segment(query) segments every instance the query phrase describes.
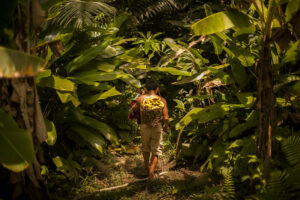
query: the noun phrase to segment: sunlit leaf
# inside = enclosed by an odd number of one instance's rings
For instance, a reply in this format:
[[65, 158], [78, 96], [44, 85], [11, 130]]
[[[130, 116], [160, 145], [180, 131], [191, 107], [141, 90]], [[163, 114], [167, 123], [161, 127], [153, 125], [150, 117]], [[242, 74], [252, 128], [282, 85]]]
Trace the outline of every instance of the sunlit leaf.
[[286, 107], [291, 106], [291, 103], [287, 100], [283, 98], [276, 98], [276, 102], [278, 106], [279, 105], [281, 107]]
[[185, 107], [183, 102], [177, 99], [174, 99], [174, 100], [177, 104], [177, 106], [176, 107], [182, 110], [185, 110]]
[[0, 46], [0, 76], [6, 76], [10, 77], [18, 74], [19, 75], [36, 75], [39, 69], [45, 64], [44, 60], [38, 57], [27, 54], [20, 51], [10, 49], [3, 47]]
[[240, 12], [236, 11], [226, 11], [222, 12], [219, 12], [206, 17], [206, 18], [200, 20], [192, 25], [192, 31], [197, 35], [207, 35], [217, 33], [234, 27], [241, 28], [247, 27], [251, 26], [251, 24], [248, 16]]
[[35, 154], [33, 144], [31, 137], [27, 131], [23, 129], [18, 128], [17, 124], [12, 117], [0, 109], [0, 163], [5, 167], [15, 172], [20, 172], [27, 168], [33, 162], [35, 158]]
[[50, 75], [52, 76], [37, 79], [36, 82], [39, 87], [47, 87], [52, 88], [56, 90], [65, 91], [74, 91], [76, 88], [75, 83], [70, 80], [67, 79], [67, 78], [55, 75]]
[[220, 118], [224, 116], [229, 113], [230, 110], [243, 107], [243, 105], [237, 104], [214, 104], [205, 108], [194, 108], [183, 117], [175, 126], [176, 130], [180, 130], [186, 126], [191, 122], [194, 120], [196, 120], [200, 123], [205, 123], [215, 119]]
[[55, 144], [57, 139], [57, 135], [55, 126], [53, 122], [46, 119], [45, 118], [45, 123], [47, 131], [48, 137], [46, 141], [45, 142], [49, 145], [51, 146]]
[[58, 95], [62, 103], [72, 102], [75, 107], [79, 106], [82, 103], [79, 100], [76, 92], [60, 91], [57, 90], [56, 92]]
[[253, 93], [236, 93], [236, 95], [240, 102], [244, 105], [249, 108], [253, 106], [255, 104], [256, 98]]
[[83, 100], [85, 102], [88, 104], [92, 104], [100, 100], [101, 100], [114, 96], [120, 95], [123, 93], [121, 93], [114, 87], [109, 90], [102, 93], [101, 93], [95, 95], [84, 97]]
[[290, 21], [292, 19], [293, 15], [297, 13], [297, 12], [300, 8], [300, 0], [289, 0], [289, 2], [286, 8], [285, 12], [286, 18], [286, 22]]

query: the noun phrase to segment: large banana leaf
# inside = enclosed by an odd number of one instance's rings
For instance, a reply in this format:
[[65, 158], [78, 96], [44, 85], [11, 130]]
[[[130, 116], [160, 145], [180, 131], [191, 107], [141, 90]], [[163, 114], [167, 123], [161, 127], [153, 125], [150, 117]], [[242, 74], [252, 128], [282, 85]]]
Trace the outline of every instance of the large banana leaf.
[[240, 12], [233, 10], [232, 11], [228, 11], [220, 12], [210, 15], [203, 19], [195, 23], [191, 26], [193, 32], [197, 35], [207, 35], [221, 32], [223, 31], [234, 27], [239, 28], [245, 28], [251, 26], [250, 20], [248, 16]]
[[78, 80], [86, 84], [90, 85], [94, 85], [96, 81], [97, 82], [106, 81], [110, 81], [118, 79], [120, 79], [136, 87], [141, 87], [141, 83], [131, 75], [126, 73], [121, 70], [116, 71], [112, 72], [101, 72], [94, 70], [89, 70], [91, 71], [78, 72], [72, 75], [72, 77], [68, 77], [71, 79], [75, 81], [76, 80]]
[[45, 64], [44, 60], [38, 57], [32, 56], [28, 54], [15, 50], [9, 49], [4, 47], [0, 47], [0, 76], [8, 76], [10, 77], [16, 75], [16, 74], [21, 75], [36, 75], [36, 74], [41, 67]]
[[80, 55], [67, 64], [67, 66], [65, 66], [65, 68], [68, 72], [72, 72], [72, 71], [81, 67], [89, 62], [95, 58], [99, 55], [107, 48], [110, 43], [109, 41], [104, 41], [106, 42], [103, 42], [82, 52], [81, 53]]
[[102, 133], [105, 138], [114, 144], [118, 144], [118, 137], [114, 130], [111, 127], [104, 123], [93, 118], [87, 116], [86, 115], [85, 120], [82, 121], [82, 123], [91, 127], [101, 133]]
[[71, 130], [75, 132], [77, 134], [84, 140], [94, 148], [101, 153], [103, 153], [103, 149], [102, 146], [105, 145], [105, 139], [97, 132], [91, 128], [78, 124], [72, 124], [71, 126]]
[[229, 113], [230, 110], [238, 108], [244, 107], [243, 105], [239, 104], [225, 104], [222, 103], [218, 104], [214, 104], [205, 108], [194, 108], [183, 117], [175, 126], [176, 130], [180, 130], [187, 126], [188, 124], [194, 120], [196, 120], [200, 123], [206, 123], [212, 120], [223, 117], [224, 116]]
[[[55, 75], [50, 75], [52, 76], [44, 77], [38, 77], [36, 81], [37, 85], [40, 87], [48, 87], [52, 88], [56, 90], [63, 91], [68, 91], [70, 92], [75, 90], [76, 88], [76, 87], [73, 81], [67, 79], [67, 78]], [[46, 76], [46, 74], [42, 74], [41, 76]], [[47, 73], [46, 71], [45, 73]]]
[[114, 144], [118, 144], [118, 137], [114, 130], [108, 125], [93, 118], [88, 116], [83, 115], [83, 114], [79, 109], [75, 109], [74, 108], [73, 113], [76, 119], [76, 122], [78, 122], [85, 125], [90, 127], [94, 129], [98, 132], [102, 134], [105, 138]]
[[88, 104], [93, 104], [98, 101], [104, 99], [114, 96], [121, 95], [121, 93], [114, 87], [109, 90], [102, 93], [101, 93], [95, 95], [89, 96], [83, 98], [82, 101]]
[[33, 163], [35, 156], [33, 144], [31, 138], [29, 134], [26, 130], [18, 128], [17, 124], [12, 117], [0, 109], [0, 163], [5, 167], [15, 172], [19, 172], [27, 168], [29, 164]]

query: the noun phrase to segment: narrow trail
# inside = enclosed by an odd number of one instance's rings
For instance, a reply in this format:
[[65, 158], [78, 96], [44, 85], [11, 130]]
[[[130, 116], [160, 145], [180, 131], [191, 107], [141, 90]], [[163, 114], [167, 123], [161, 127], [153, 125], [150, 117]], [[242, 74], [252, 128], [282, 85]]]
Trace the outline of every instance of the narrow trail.
[[90, 200], [97, 199], [117, 199], [127, 200], [132, 199], [154, 199], [190, 199], [190, 195], [196, 193], [207, 181], [207, 177], [200, 172], [198, 166], [193, 169], [189, 169], [182, 167], [177, 167], [174, 160], [170, 162], [170, 156], [166, 153], [160, 157], [156, 171], [156, 173], [160, 174], [159, 178], [152, 180], [147, 180], [147, 178], [143, 177], [143, 159], [139, 147], [134, 146], [127, 149], [128, 154], [120, 154], [116, 152], [112, 152], [112, 154], [103, 160], [92, 160], [93, 164], [99, 171], [99, 175], [95, 179], [95, 183], [99, 189], [90, 190], [90, 192], [78, 194], [74, 199]]

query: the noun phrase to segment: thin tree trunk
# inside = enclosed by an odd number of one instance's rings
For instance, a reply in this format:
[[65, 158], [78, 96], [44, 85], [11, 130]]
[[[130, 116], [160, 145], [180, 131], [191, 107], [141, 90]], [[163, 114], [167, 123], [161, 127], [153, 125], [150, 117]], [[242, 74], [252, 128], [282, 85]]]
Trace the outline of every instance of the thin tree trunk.
[[267, 166], [270, 162], [272, 154], [271, 147], [271, 135], [273, 126], [275, 110], [274, 104], [273, 79], [272, 73], [271, 54], [270, 49], [268, 43], [268, 37], [265, 37], [263, 43], [262, 48], [261, 59], [258, 74], [258, 104], [259, 120], [257, 138], [257, 153], [260, 158], [264, 161]]
[[[0, 107], [14, 118], [20, 128], [27, 129], [31, 136], [34, 145], [35, 151], [39, 152], [41, 143], [47, 138], [47, 133], [39, 103], [38, 96], [34, 80], [34, 77], [21, 77], [19, 78], [0, 78]], [[13, 185], [8, 193], [10, 195], [8, 199], [15, 199], [46, 200], [50, 199], [48, 191], [40, 172], [40, 164], [37, 157], [33, 163], [27, 169], [20, 173], [16, 173], [6, 170], [9, 175], [9, 180], [5, 183]]]

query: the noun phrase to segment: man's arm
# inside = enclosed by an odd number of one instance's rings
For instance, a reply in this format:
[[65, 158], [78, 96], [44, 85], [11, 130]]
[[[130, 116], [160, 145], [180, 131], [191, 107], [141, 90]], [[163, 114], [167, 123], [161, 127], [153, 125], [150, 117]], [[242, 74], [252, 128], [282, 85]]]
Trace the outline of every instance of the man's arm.
[[169, 117], [168, 112], [167, 103], [165, 99], [163, 97], [162, 100], [164, 104], [163, 113], [164, 123], [163, 128], [166, 133], [168, 130]]
[[132, 106], [132, 110], [135, 112], [138, 112], [140, 109], [140, 103], [142, 98], [141, 97], [143, 96], [140, 96], [137, 100], [135, 104]]

